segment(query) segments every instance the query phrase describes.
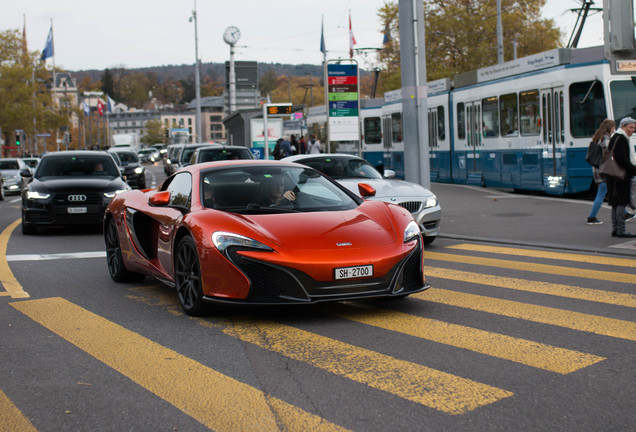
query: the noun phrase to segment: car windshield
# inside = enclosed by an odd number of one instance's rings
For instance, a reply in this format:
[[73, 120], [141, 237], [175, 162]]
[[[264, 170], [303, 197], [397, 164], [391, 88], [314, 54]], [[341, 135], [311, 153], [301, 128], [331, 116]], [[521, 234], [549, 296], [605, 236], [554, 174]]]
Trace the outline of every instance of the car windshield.
[[241, 159], [253, 159], [252, 154], [249, 149], [245, 148], [237, 149], [231, 149], [223, 148], [219, 149], [199, 149], [198, 163], [224, 160]]
[[117, 152], [118, 155], [120, 159], [123, 164], [136, 163], [140, 162], [137, 156], [134, 152]]
[[119, 176], [119, 172], [112, 158], [105, 156], [52, 156], [54, 157], [43, 158], [38, 166], [35, 177], [39, 179], [46, 177], [73, 177], [84, 176], [115, 177]]
[[298, 162], [313, 168], [336, 180], [350, 178], [375, 179], [382, 179], [381, 174], [365, 160], [356, 158], [336, 157], [321, 157], [314, 158], [298, 160]]
[[19, 164], [16, 160], [0, 160], [0, 170], [16, 170], [20, 169]]
[[201, 176], [201, 201], [205, 207], [245, 214], [246, 213], [275, 213], [295, 211], [307, 212], [320, 211], [341, 211], [355, 208], [363, 201], [353, 197], [324, 176], [314, 170], [306, 168], [270, 165], [242, 166], [204, 171]]

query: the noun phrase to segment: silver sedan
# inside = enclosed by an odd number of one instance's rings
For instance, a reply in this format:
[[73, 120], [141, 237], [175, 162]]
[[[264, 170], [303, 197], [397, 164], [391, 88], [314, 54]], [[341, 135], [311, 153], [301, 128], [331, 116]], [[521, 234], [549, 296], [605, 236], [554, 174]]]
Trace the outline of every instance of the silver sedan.
[[378, 200], [399, 205], [409, 210], [419, 225], [424, 238], [424, 244], [431, 244], [439, 233], [441, 214], [441, 208], [435, 195], [429, 190], [418, 184], [391, 178], [391, 173], [387, 171], [385, 178], [370, 164], [362, 158], [348, 154], [321, 154], [308, 154], [296, 155], [284, 158], [283, 160], [300, 163], [311, 167], [327, 175], [360, 197], [358, 183], [366, 183], [373, 187], [376, 191], [375, 195], [364, 199]]

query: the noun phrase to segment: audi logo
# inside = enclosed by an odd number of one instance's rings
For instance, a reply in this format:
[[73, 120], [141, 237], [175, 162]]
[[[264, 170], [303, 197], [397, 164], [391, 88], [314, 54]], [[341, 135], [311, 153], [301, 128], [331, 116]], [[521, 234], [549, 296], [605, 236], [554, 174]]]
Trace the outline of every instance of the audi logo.
[[87, 198], [86, 195], [80, 194], [76, 195], [69, 195], [67, 199], [71, 202], [81, 202], [86, 201]]

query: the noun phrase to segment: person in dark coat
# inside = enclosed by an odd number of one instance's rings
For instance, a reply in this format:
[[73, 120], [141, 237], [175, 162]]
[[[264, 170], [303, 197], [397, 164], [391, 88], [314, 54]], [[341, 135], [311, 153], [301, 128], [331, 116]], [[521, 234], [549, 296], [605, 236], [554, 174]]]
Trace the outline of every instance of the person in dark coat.
[[630, 201], [631, 178], [636, 175], [636, 166], [631, 163], [629, 147], [631, 135], [636, 131], [636, 120], [630, 117], [626, 117], [620, 121], [619, 128], [610, 140], [608, 147], [610, 151], [614, 150], [614, 158], [618, 165], [624, 168], [626, 172], [625, 178], [621, 180], [607, 177], [608, 198], [608, 202], [611, 206], [612, 236], [634, 238], [636, 235], [626, 231], [625, 224], [625, 210]]

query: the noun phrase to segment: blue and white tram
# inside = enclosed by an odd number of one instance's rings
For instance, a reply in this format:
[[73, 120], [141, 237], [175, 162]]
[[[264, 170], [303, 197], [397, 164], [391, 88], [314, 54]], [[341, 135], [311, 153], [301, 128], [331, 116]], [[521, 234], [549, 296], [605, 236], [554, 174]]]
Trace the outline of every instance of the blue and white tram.
[[382, 172], [384, 168], [384, 152], [382, 126], [382, 106], [385, 99], [379, 98], [374, 99], [361, 100], [360, 118], [361, 144], [361, 151], [362, 157]]
[[592, 136], [602, 120], [606, 118], [619, 119], [635, 113], [636, 88], [631, 76], [612, 74], [609, 61], [604, 59], [603, 46], [583, 49], [558, 49], [465, 74], [456, 77], [449, 101], [453, 115], [451, 162], [452, 182], [537, 191], [558, 195], [587, 191], [592, 185], [592, 170], [585, 160], [586, 149]]

